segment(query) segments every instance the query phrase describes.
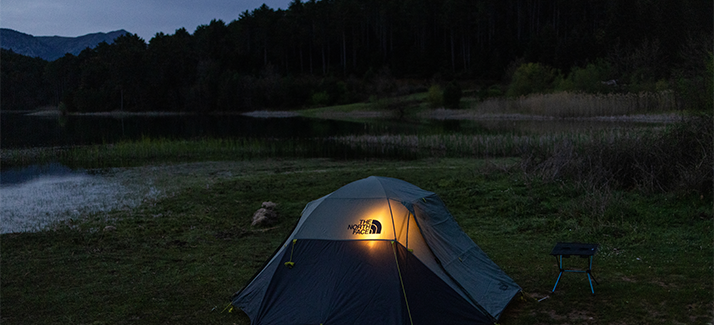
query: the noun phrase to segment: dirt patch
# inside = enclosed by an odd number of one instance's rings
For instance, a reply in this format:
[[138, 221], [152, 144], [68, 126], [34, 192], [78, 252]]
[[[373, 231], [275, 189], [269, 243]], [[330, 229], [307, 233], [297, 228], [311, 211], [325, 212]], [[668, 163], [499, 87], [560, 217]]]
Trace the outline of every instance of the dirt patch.
[[555, 310], [550, 310], [546, 313], [554, 320], [560, 321], [565, 320], [571, 320], [569, 321], [577, 320], [590, 321], [594, 321], [594, 317], [589, 313], [585, 311], [580, 310], [571, 312], [566, 315], [561, 315], [557, 314]]

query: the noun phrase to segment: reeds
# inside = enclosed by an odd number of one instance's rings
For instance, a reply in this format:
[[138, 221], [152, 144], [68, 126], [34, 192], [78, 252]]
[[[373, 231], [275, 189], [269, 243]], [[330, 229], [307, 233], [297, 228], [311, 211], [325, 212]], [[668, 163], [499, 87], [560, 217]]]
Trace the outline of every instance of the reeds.
[[598, 141], [603, 138], [612, 139], [616, 141], [623, 138], [639, 137], [640, 130], [634, 129], [609, 129], [607, 130], [586, 130], [578, 132], [565, 132], [534, 135], [500, 134], [493, 135], [485, 134], [470, 135], [464, 134], [432, 135], [354, 135], [329, 138], [333, 141], [364, 150], [384, 150], [384, 148], [401, 148], [416, 152], [428, 153], [436, 155], [446, 156], [483, 158], [488, 157], [520, 157], [536, 150], [546, 155], [554, 153], [557, 147], [563, 143], [570, 143], [577, 146], [581, 146]]
[[7, 149], [2, 151], [2, 168], [52, 162], [59, 162], [71, 167], [90, 168], [117, 167], [136, 166], [154, 162], [178, 162], [216, 160], [240, 160], [271, 157], [312, 157], [316, 151], [314, 142], [285, 139], [261, 139], [245, 138], [223, 139], [204, 139], [182, 140], [144, 138], [137, 141], [126, 141], [113, 144], [69, 147], [21, 149]]
[[558, 146], [542, 148], [534, 147], [531, 153], [523, 156], [522, 167], [528, 174], [540, 176], [547, 180], [562, 179], [575, 180], [578, 184], [592, 188], [613, 188], [638, 189], [647, 192], [666, 192], [677, 190], [711, 193], [714, 174], [714, 142], [714, 127], [711, 116], [701, 116], [673, 124], [662, 130], [652, 130], [613, 137], [597, 137], [585, 143], [562, 142]]
[[582, 186], [593, 188], [613, 188], [638, 189], [648, 192], [666, 192], [675, 190], [711, 193], [714, 167], [714, 149], [711, 117], [697, 117], [676, 123], [664, 128], [642, 128], [589, 130], [531, 135], [506, 134], [494, 135], [467, 135], [463, 134], [441, 135], [367, 135], [334, 137], [330, 140], [367, 152], [379, 152], [405, 150], [418, 156], [463, 157], [485, 158], [494, 157], [521, 157], [521, 170], [527, 175], [541, 178], [547, 181], [571, 180]]
[[673, 91], [664, 91], [662, 92], [620, 93], [600, 94], [594, 94], [561, 92], [550, 94], [534, 94], [512, 98], [492, 98], [476, 104], [476, 110], [483, 114], [522, 114], [566, 118], [613, 116], [623, 116], [637, 114], [669, 113], [676, 110], [676, 101]]

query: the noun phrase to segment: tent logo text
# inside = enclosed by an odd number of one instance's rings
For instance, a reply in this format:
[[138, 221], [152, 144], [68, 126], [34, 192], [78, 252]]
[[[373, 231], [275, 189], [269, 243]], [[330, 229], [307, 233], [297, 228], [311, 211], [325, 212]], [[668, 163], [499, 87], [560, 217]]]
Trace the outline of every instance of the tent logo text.
[[375, 234], [380, 234], [382, 229], [382, 225], [378, 220], [374, 219], [367, 219], [365, 220], [360, 220], [360, 222], [356, 224], [348, 225], [348, 230], [352, 230], [352, 234], [360, 235]]

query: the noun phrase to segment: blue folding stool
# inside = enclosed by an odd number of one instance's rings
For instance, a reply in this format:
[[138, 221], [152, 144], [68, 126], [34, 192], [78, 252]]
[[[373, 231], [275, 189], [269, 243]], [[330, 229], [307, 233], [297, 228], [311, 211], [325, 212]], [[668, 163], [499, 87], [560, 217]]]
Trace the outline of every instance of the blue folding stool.
[[[554, 292], [564, 272], [581, 273], [585, 273], [587, 274], [592, 294], [594, 294], [593, 281], [597, 284], [599, 284], [591, 274], [593, 258], [599, 246], [598, 244], [594, 244], [573, 242], [558, 242], [552, 250], [550, 255], [555, 256], [559, 266], [559, 274], [555, 284], [551, 292]], [[586, 270], [564, 269], [563, 264], [563, 258], [568, 258], [572, 255], [576, 255], [582, 258], [589, 258], [588, 268]]]

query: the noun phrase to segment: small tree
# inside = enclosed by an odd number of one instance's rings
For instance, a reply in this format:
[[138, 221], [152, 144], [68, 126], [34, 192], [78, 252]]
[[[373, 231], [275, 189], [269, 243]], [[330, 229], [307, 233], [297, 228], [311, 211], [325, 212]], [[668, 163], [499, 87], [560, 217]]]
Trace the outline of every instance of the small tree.
[[613, 74], [611, 65], [606, 61], [602, 59], [599, 59], [594, 63], [587, 64], [585, 68], [574, 67], [567, 78], [562, 79], [556, 86], [556, 90], [563, 91], [594, 93], [606, 93], [612, 91], [612, 86], [603, 83], [603, 81], [611, 80]]
[[538, 63], [528, 63], [520, 66], [514, 73], [511, 83], [507, 92], [507, 96], [519, 96], [534, 93], [542, 93], [551, 90], [554, 83], [560, 79], [560, 73], [557, 69]]
[[435, 84], [430, 87], [428, 91], [428, 95], [427, 99], [430, 107], [433, 108], [437, 108], [442, 106], [443, 104], [443, 97], [442, 90], [440, 86]]

